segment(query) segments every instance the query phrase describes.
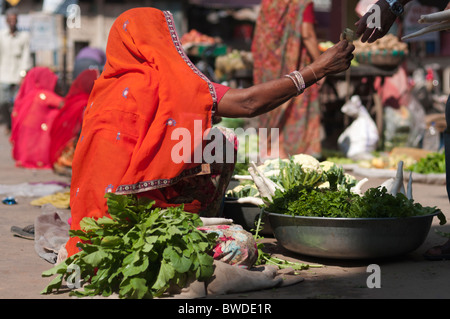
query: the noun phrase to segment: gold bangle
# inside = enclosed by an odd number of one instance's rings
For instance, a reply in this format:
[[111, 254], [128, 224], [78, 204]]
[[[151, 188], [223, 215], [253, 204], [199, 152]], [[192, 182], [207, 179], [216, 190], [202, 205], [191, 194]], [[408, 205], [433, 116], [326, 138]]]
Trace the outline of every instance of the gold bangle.
[[311, 70], [315, 77], [316, 82], [318, 82], [317, 76], [316, 75], [313, 69], [308, 65], [306, 66]]

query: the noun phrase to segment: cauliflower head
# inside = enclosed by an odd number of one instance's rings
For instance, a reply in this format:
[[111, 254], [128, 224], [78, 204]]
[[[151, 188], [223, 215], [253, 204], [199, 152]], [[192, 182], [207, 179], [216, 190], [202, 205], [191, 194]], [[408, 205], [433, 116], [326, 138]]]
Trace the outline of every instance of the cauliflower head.
[[310, 172], [315, 171], [320, 174], [323, 173], [323, 169], [321, 167], [320, 163], [317, 159], [310, 155], [304, 154], [299, 154], [292, 156], [293, 163], [300, 164], [304, 172]]

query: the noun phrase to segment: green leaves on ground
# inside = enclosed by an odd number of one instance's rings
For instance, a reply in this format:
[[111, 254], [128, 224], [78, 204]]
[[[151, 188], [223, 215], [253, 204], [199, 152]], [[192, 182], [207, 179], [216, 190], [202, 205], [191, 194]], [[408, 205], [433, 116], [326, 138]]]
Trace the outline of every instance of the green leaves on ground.
[[110, 295], [117, 292], [121, 298], [150, 298], [160, 296], [173, 284], [183, 287], [187, 279], [193, 277], [203, 282], [213, 275], [213, 259], [210, 253], [216, 241], [216, 235], [212, 233], [204, 233], [196, 228], [203, 224], [198, 216], [184, 211], [182, 207], [162, 209], [153, 207], [154, 202], [144, 198], [138, 198], [133, 195], [116, 195], [111, 193], [106, 195], [107, 199], [109, 217], [100, 218], [96, 220], [92, 218], [84, 218], [80, 225], [82, 230], [70, 231], [71, 236], [80, 238], [84, 243], [77, 244], [82, 250], [41, 275], [47, 277], [57, 275], [42, 293], [50, 293], [61, 288], [63, 281], [72, 280], [74, 266], [79, 270], [79, 276], [85, 283], [82, 289], [73, 290], [70, 294], [78, 296]]

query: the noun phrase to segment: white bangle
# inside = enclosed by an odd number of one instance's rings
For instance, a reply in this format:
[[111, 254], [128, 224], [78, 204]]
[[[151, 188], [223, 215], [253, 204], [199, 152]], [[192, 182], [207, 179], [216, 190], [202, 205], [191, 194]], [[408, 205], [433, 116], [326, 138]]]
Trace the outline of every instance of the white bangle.
[[306, 85], [304, 80], [303, 77], [299, 71], [294, 71], [291, 73], [284, 76], [290, 78], [293, 82], [297, 89], [297, 96], [301, 94], [305, 89]]
[[302, 92], [305, 90], [306, 86], [304, 79], [302, 75], [299, 71], [296, 70], [292, 72], [299, 82], [300, 87]]
[[301, 90], [299, 84], [296, 79], [295, 77], [290, 74], [286, 74], [288, 75], [285, 75], [285, 77], [290, 78], [293, 82], [297, 90], [297, 94], [295, 95], [297, 95], [301, 94]]

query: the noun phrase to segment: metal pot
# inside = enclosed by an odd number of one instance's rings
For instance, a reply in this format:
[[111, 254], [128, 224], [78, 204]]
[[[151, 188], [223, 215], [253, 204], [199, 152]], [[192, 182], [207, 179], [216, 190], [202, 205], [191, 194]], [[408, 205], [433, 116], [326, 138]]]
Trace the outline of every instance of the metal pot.
[[335, 218], [295, 216], [266, 212], [268, 216], [275, 237], [280, 245], [293, 252], [311, 256], [338, 259], [360, 259], [392, 257], [402, 255], [416, 250], [425, 240], [431, 227], [432, 220], [438, 213], [429, 215], [400, 218]]

